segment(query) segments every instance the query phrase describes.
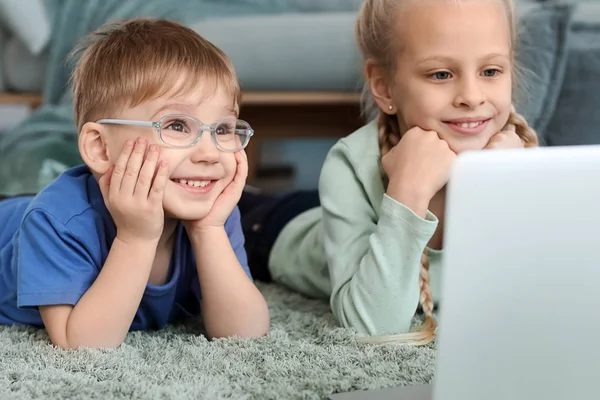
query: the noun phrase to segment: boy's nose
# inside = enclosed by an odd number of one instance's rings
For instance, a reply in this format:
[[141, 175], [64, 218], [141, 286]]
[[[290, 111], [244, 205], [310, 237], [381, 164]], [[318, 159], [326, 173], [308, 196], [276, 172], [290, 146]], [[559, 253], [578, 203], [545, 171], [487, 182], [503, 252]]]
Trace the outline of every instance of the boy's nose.
[[192, 154], [191, 158], [193, 162], [198, 163], [202, 162], [213, 163], [219, 161], [219, 156], [220, 150], [216, 146], [209, 130], [204, 130], [206, 131], [201, 132], [201, 136], [198, 142], [193, 146], [192, 150]]

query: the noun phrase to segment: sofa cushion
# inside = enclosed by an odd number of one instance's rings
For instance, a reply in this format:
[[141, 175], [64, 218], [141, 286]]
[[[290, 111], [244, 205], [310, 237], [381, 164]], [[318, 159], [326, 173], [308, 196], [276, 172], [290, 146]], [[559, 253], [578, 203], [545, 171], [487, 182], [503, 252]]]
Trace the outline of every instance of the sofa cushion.
[[545, 133], [547, 145], [573, 145], [600, 144], [600, 4], [588, 3], [582, 3], [578, 7], [573, 17], [573, 22], [569, 42], [569, 55], [563, 82], [560, 88], [560, 94], [552, 113]]
[[20, 0], [0, 0], [0, 27], [10, 33], [10, 36], [17, 36], [26, 46], [29, 52], [36, 55], [43, 51], [50, 39], [51, 35], [50, 23], [46, 12], [45, 5], [43, 0], [30, 0], [26, 1]]
[[354, 42], [354, 25], [357, 15], [353, 12], [342, 12], [338, 13], [288, 13], [272, 15], [249, 16], [203, 20], [190, 27], [222, 49], [231, 59], [236, 69], [239, 79], [244, 90], [259, 91], [278, 91], [282, 90], [299, 91], [336, 91], [357, 91], [360, 87], [361, 73], [360, 58]]
[[[0, 55], [4, 55], [7, 40], [7, 36], [4, 32], [4, 31], [0, 29]], [[5, 82], [4, 74], [3, 65], [2, 61], [0, 59], [0, 92], [4, 91], [6, 87]]]
[[[223, 18], [199, 21], [191, 27], [225, 51], [233, 62], [244, 90], [262, 90], [285, 91], [320, 90], [359, 91], [362, 87], [363, 78], [361, 60], [354, 38], [355, 11], [333, 13], [299, 13]], [[568, 5], [549, 5], [525, 2], [517, 8], [519, 35], [517, 60], [525, 71], [526, 85], [519, 85], [516, 96], [522, 98], [518, 109], [538, 132], [541, 141], [545, 142], [544, 133], [559, 93], [567, 55], [568, 34], [573, 7]]]
[[5, 88], [18, 92], [42, 92], [46, 66], [46, 53], [35, 54], [31, 53], [26, 44], [21, 41], [17, 36], [9, 37], [5, 45], [4, 56], [0, 61], [2, 65]]
[[530, 125], [537, 130], [541, 145], [547, 143], [546, 130], [559, 96], [568, 57], [569, 36], [573, 12], [573, 5], [544, 5], [528, 8], [518, 15], [517, 27], [518, 37], [516, 60], [518, 68], [522, 72], [517, 80], [515, 95], [518, 110], [527, 120]]

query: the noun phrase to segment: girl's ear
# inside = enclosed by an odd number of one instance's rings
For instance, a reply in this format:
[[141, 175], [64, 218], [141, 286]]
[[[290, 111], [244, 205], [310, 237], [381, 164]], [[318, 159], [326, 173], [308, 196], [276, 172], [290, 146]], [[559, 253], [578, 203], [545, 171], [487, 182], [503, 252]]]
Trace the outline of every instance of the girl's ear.
[[80, 155], [87, 166], [94, 172], [100, 175], [104, 174], [108, 170], [111, 165], [109, 155], [107, 144], [103, 135], [103, 131], [104, 127], [100, 124], [93, 122], [87, 122], [82, 128], [79, 135], [78, 144]]
[[397, 111], [393, 103], [391, 93], [391, 87], [387, 77], [383, 68], [378, 65], [373, 59], [367, 59], [365, 66], [365, 74], [368, 81], [370, 90], [375, 101], [381, 110], [388, 115], [394, 115]]

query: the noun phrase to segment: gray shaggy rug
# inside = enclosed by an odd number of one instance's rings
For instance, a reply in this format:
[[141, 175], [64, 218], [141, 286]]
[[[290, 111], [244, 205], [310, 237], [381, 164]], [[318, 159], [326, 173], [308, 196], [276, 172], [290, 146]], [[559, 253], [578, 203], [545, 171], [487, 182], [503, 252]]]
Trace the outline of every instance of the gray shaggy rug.
[[308, 299], [279, 286], [256, 283], [269, 303], [272, 319], [272, 329], [268, 336], [255, 340], [225, 339], [207, 341], [197, 323], [176, 325], [158, 332], [137, 332], [130, 334], [122, 346], [114, 350], [90, 350], [64, 351], [51, 346], [45, 331], [31, 328], [0, 327], [0, 399], [250, 399], [323, 399], [334, 393], [432, 382], [434, 371], [435, 343], [421, 347], [392, 345], [376, 346], [357, 343], [357, 335], [351, 330], [337, 326], [326, 302]]

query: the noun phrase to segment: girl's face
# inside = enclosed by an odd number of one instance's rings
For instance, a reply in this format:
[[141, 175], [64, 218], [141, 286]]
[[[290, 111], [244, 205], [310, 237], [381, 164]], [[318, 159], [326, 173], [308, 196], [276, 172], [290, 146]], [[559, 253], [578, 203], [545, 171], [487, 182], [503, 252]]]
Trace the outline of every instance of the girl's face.
[[396, 34], [403, 47], [399, 49], [394, 83], [389, 93], [402, 133], [415, 126], [435, 131], [448, 143], [451, 149], [457, 153], [467, 150], [482, 149], [493, 135], [501, 131], [508, 119], [511, 110], [512, 84], [512, 53], [508, 18], [502, 2], [498, 0], [464, 0], [459, 2], [440, 0], [420, 0], [411, 2], [399, 11]]

